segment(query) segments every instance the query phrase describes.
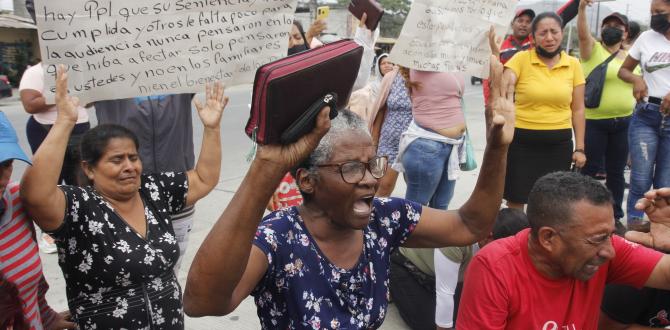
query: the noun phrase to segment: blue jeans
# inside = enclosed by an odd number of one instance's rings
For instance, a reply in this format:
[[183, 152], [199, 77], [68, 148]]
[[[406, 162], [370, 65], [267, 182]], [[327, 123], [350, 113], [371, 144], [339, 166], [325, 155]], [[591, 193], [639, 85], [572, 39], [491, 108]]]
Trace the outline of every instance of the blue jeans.
[[405, 179], [407, 182], [407, 188], [405, 199], [417, 202], [438, 209], [447, 209], [450, 201], [453, 196], [455, 185], [455, 180], [449, 180], [447, 174], [449, 160], [453, 145], [427, 139], [419, 138], [410, 143], [402, 157], [402, 163], [405, 170]]
[[582, 171], [583, 174], [593, 177], [603, 168], [606, 172], [606, 185], [612, 194], [614, 200], [613, 209], [615, 218], [620, 219], [624, 217], [622, 206], [625, 186], [624, 171], [628, 156], [628, 130], [630, 121], [630, 117], [622, 117], [617, 118], [594, 120], [586, 120], [585, 150], [587, 161]]
[[670, 187], [670, 116], [663, 116], [658, 105], [646, 103], [639, 103], [631, 120], [629, 131], [629, 146], [632, 163], [630, 178], [630, 187], [627, 206], [627, 218], [629, 224], [643, 218], [644, 213], [634, 208], [636, 202], [650, 189], [653, 183], [654, 188]]

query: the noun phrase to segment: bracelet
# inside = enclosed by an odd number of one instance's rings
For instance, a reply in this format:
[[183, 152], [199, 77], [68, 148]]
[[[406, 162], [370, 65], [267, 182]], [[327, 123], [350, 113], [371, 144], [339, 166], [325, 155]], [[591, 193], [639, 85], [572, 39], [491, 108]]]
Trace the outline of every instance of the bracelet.
[[576, 149], [573, 151], [573, 155], [575, 153], [580, 153], [585, 154], [585, 153], [584, 149]]

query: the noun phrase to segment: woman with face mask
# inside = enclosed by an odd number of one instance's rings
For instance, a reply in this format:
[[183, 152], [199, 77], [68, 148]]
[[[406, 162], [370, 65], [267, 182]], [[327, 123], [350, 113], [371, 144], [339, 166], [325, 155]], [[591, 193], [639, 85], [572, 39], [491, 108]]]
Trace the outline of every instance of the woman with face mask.
[[[515, 87], [515, 100], [517, 111], [515, 135], [508, 154], [507, 168], [504, 197], [509, 207], [522, 208], [526, 204], [528, 195], [536, 180], [542, 176], [551, 172], [569, 170], [572, 163], [580, 169], [586, 162], [584, 138], [584, 89], [585, 79], [579, 59], [570, 56], [562, 50], [563, 31], [561, 18], [553, 12], [545, 12], [537, 16], [530, 25], [535, 48], [519, 52], [506, 63], [505, 73]], [[575, 137], [573, 146], [573, 132]]]
[[[644, 213], [635, 209], [635, 204], [652, 185], [655, 187], [670, 186], [670, 20], [670, 0], [652, 0], [650, 30], [642, 33], [631, 48], [625, 61], [618, 74], [621, 79], [633, 85], [633, 96], [638, 101], [631, 119], [628, 138], [631, 160], [630, 188], [627, 205], [627, 219], [629, 227], [636, 227], [635, 229], [648, 229], [650, 224], [643, 222]], [[639, 65], [642, 70], [642, 75], [636, 74], [633, 70]]]
[[628, 155], [628, 130], [630, 118], [635, 102], [632, 93], [633, 85], [618, 79], [617, 74], [627, 55], [623, 45], [628, 36], [628, 18], [620, 13], [613, 13], [604, 19], [601, 26], [601, 37], [599, 42], [591, 35], [586, 14], [586, 7], [592, 4], [595, 0], [585, 0], [580, 3], [577, 22], [579, 37], [580, 55], [584, 72], [586, 76], [612, 56], [615, 56], [608, 64], [600, 104], [597, 108], [585, 108], [586, 125], [585, 136], [585, 152], [588, 160], [581, 172], [595, 178], [600, 170], [604, 168], [606, 175], [606, 185], [613, 195], [614, 202], [613, 206], [614, 216], [617, 220], [624, 217], [622, 206], [625, 185], [624, 170]]
[[294, 21], [292, 27], [289, 37], [289, 42], [288, 55], [292, 55], [304, 51], [309, 50], [310, 48], [309, 44], [302, 25], [299, 21]]

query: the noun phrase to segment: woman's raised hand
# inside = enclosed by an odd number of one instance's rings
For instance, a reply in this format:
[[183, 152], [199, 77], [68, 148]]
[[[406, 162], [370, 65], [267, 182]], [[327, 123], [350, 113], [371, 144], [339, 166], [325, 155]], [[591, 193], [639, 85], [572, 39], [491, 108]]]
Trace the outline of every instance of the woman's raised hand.
[[71, 97], [68, 92], [68, 73], [63, 65], [59, 65], [57, 69], [56, 90], [55, 99], [58, 113], [57, 114], [57, 121], [62, 121], [72, 123], [76, 123], [78, 116], [79, 99], [76, 97]]
[[499, 57], [500, 55], [501, 50], [500, 50], [502, 42], [502, 38], [496, 35], [495, 28], [492, 24], [489, 31], [487, 34], [490, 50], [491, 48], [492, 55]]
[[496, 56], [491, 56], [490, 72], [491, 94], [492, 124], [488, 131], [487, 142], [493, 146], [505, 146], [511, 143], [514, 135], [515, 117], [514, 90], [514, 85], [509, 75], [503, 75], [504, 68], [502, 64]]
[[579, 8], [580, 10], [584, 10], [587, 6], [592, 6], [594, 1], [595, 0], [581, 0], [579, 4]]
[[327, 133], [330, 128], [330, 107], [324, 107], [316, 118], [316, 126], [311, 132], [302, 137], [297, 141], [288, 145], [270, 145], [260, 146], [256, 156], [256, 160], [268, 165], [272, 168], [285, 173], [301, 163], [318, 145], [322, 137]]
[[193, 100], [203, 125], [207, 128], [219, 128], [220, 123], [223, 112], [229, 100], [228, 96], [224, 96], [224, 85], [220, 82], [215, 82], [213, 86], [208, 83], [205, 87], [205, 103], [204, 105], [197, 100]]

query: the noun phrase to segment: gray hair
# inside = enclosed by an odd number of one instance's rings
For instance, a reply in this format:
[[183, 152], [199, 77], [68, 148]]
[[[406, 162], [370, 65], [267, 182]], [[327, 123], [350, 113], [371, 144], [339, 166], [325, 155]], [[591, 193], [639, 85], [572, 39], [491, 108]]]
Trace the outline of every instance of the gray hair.
[[319, 144], [303, 163], [298, 166], [293, 172], [294, 178], [296, 170], [300, 168], [308, 169], [309, 173], [316, 174], [316, 165], [325, 164], [331, 156], [336, 142], [339, 138], [347, 134], [356, 133], [371, 137], [367, 123], [359, 116], [355, 113], [347, 109], [339, 110], [338, 116], [331, 121], [331, 126], [328, 132], [324, 135]]

